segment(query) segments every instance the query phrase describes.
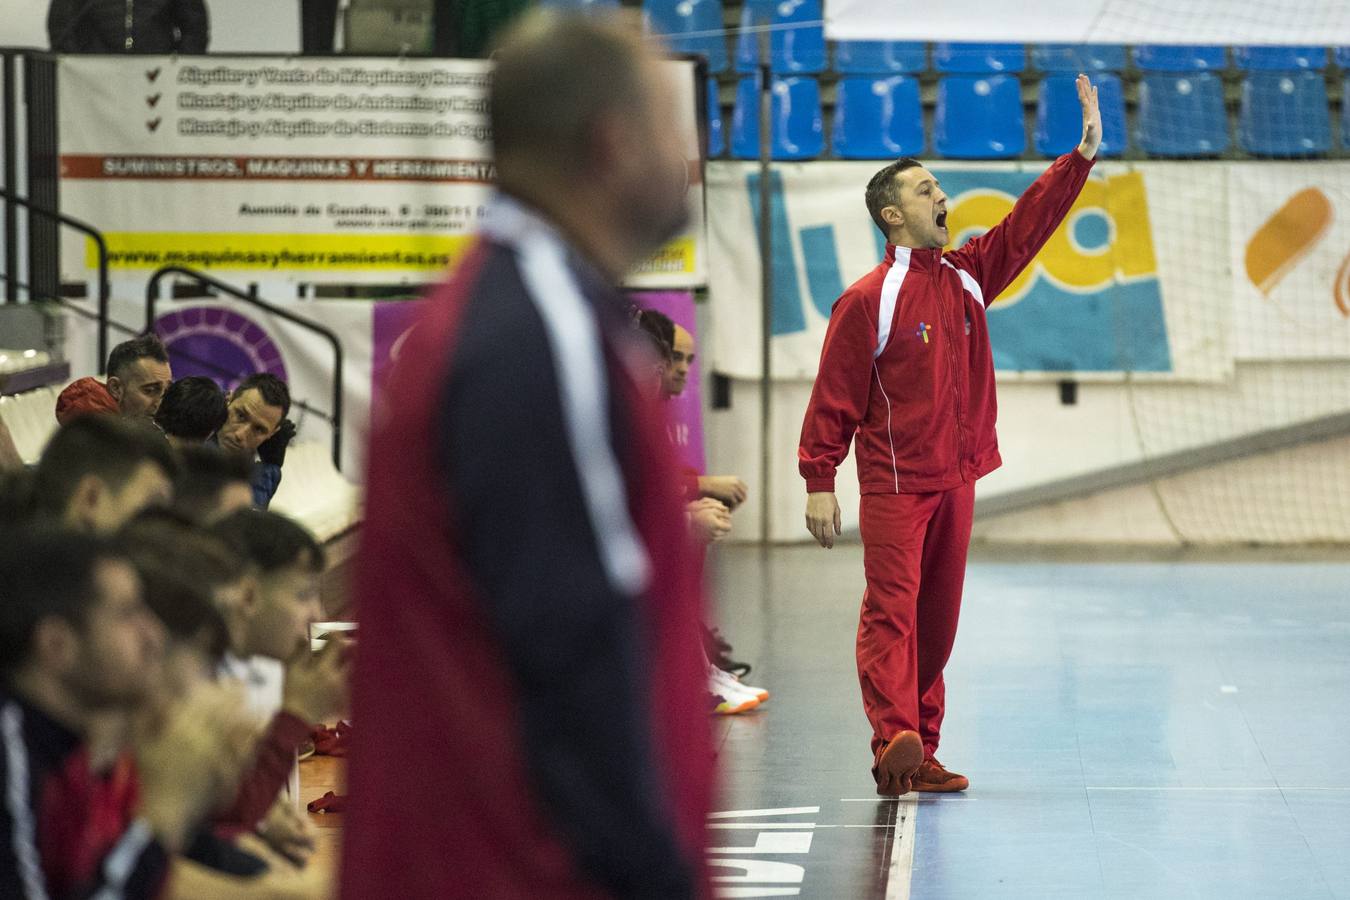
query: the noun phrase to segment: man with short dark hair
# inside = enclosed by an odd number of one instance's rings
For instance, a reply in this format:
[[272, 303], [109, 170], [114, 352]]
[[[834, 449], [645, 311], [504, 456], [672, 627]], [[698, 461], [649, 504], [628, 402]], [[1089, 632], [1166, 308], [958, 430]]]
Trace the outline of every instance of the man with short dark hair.
[[253, 502], [253, 465], [245, 458], [237, 454], [227, 452], [216, 446], [207, 444], [181, 448], [178, 453], [178, 474], [174, 482], [172, 509], [197, 524], [208, 525], [239, 509], [249, 508]]
[[668, 131], [679, 115], [668, 76], [638, 34], [604, 21], [535, 10], [521, 18], [496, 56], [490, 104], [499, 186], [478, 241], [424, 310], [390, 376], [371, 444], [367, 512], [356, 587], [359, 624], [342, 882], [343, 897], [580, 897], [688, 898], [708, 893], [703, 859], [712, 763], [698, 635], [699, 592], [662, 417], [627, 364], [643, 352], [616, 283], [626, 271], [680, 230], [687, 215], [687, 170], [680, 144]]
[[175, 381], [166, 392], [153, 419], [169, 439], [170, 444], [177, 448], [202, 444], [214, 435], [227, 422], [228, 414], [226, 396], [213, 379], [203, 376], [188, 376]]
[[966, 790], [968, 779], [943, 767], [935, 758], [946, 701], [943, 671], [954, 645], [973, 518], [975, 481], [998, 467], [994, 365], [985, 309], [1018, 277], [1066, 216], [1088, 178], [1102, 135], [1096, 90], [1084, 75], [1077, 79], [1084, 129], [1079, 147], [1052, 163], [997, 226], [948, 252], [947, 198], [936, 177], [916, 160], [900, 159], [877, 172], [864, 192], [868, 212], [887, 241], [884, 261], [845, 291], [833, 306], [798, 450], [800, 472], [806, 482], [806, 526], [821, 547], [831, 548], [843, 522], [834, 491], [836, 470], [854, 443], [862, 497], [860, 517], [866, 584], [856, 642], [856, 657], [864, 708], [872, 728], [873, 773], [879, 795]]
[[106, 384], [91, 377], [81, 378], [65, 388], [58, 397], [55, 416], [60, 424], [65, 424], [76, 416], [99, 412], [116, 412], [123, 416], [137, 418], [153, 418], [164, 396], [173, 380], [167, 349], [156, 335], [147, 334], [122, 343], [113, 348], [108, 358]]
[[231, 739], [241, 728], [237, 698], [215, 687], [201, 686], [163, 714], [163, 725], [138, 733], [134, 748], [138, 784], [135, 792], [112, 791], [93, 773], [85, 744], [86, 728], [95, 717], [142, 708], [161, 672], [163, 629], [144, 604], [137, 572], [106, 543], [93, 537], [40, 528], [6, 534], [0, 541], [0, 585], [4, 585], [0, 617], [0, 797], [0, 896], [22, 900], [110, 896], [151, 899], [161, 893], [170, 855], [178, 852], [217, 796], [237, 775], [248, 754]]
[[257, 373], [247, 377], [230, 393], [227, 422], [218, 430], [217, 441], [222, 448], [260, 462], [254, 469], [252, 481], [255, 506], [265, 509], [279, 486], [287, 447], [296, 432], [295, 425], [287, 418], [291, 404], [289, 389], [284, 381], [269, 373]]
[[310, 653], [310, 626], [323, 617], [319, 580], [324, 570], [325, 555], [321, 546], [304, 527], [284, 516], [262, 510], [239, 510], [214, 524], [208, 531], [240, 552], [245, 562], [245, 584], [222, 607], [230, 633], [230, 648], [220, 673], [245, 685], [253, 712], [271, 721], [254, 770], [229, 811], [218, 821], [246, 830], [255, 827], [269, 809], [289, 777], [294, 780], [296, 749], [308, 736], [310, 727], [340, 714], [346, 709], [348, 666], [338, 641], [332, 641], [317, 656]]
[[55, 518], [71, 529], [96, 533], [112, 533], [143, 508], [169, 503], [175, 466], [167, 440], [150, 423], [140, 424], [105, 414], [80, 416], [58, 430], [51, 438], [36, 467], [33, 486], [33, 501], [37, 513]]

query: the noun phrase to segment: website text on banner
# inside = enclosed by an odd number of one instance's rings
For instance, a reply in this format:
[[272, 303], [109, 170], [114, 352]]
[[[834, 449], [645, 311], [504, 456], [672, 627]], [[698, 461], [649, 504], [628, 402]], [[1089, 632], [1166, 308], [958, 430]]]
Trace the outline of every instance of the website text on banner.
[[834, 40], [919, 40], [923, 41], [1168, 44], [1214, 45], [1269, 44], [1307, 44], [1311, 28], [1322, 45], [1350, 45], [1350, 7], [1341, 0], [1301, 0], [1291, 15], [1274, 15], [1268, 5], [1248, 0], [1190, 0], [1183, 4], [1154, 0], [1055, 0], [1048, 2], [1011, 4], [1003, 0], [966, 0], [958, 5], [925, 5], [920, 15], [897, 14], [896, 0], [825, 0], [825, 35]]
[[[472, 60], [388, 59], [288, 59], [257, 57], [63, 57], [58, 68], [63, 211], [90, 221], [106, 233], [114, 271], [147, 272], [169, 263], [209, 269], [228, 278], [274, 277], [306, 282], [377, 283], [433, 281], [462, 254], [478, 227], [494, 182], [488, 110], [489, 62]], [[631, 287], [700, 287], [705, 281], [702, 181], [697, 124], [697, 84], [694, 63], [670, 60], [665, 67], [683, 94], [680, 120], [671, 123], [671, 134], [685, 147], [690, 179], [690, 226], [632, 274]], [[63, 246], [63, 275], [71, 280], [87, 278], [94, 251], [72, 235]]]
[[[1226, 190], [1226, 170], [1219, 164], [1151, 164], [1135, 166], [1100, 163], [1067, 218], [1024, 274], [990, 304], [988, 317], [998, 371], [1059, 379], [1067, 373], [1113, 381], [1128, 372], [1145, 378], [1215, 380], [1230, 374], [1233, 356], [1226, 333], [1212, 324], [1232, 320], [1231, 302], [1225, 284], [1194, 278], [1195, 260], [1213, 260], [1215, 269], [1226, 273], [1229, 250], [1221, 203], [1217, 230], [1162, 235], [1151, 209], [1159, 196], [1173, 202], [1211, 203]], [[831, 307], [846, 286], [881, 260], [885, 244], [862, 204], [862, 188], [878, 166], [874, 163], [823, 162], [774, 166], [771, 187], [771, 226], [774, 249], [772, 344], [774, 373], [781, 379], [810, 379], [815, 371]], [[750, 163], [720, 163], [708, 166], [710, 293], [716, 322], [711, 358], [715, 370], [739, 378], [759, 377], [759, 338], [758, 169]], [[958, 245], [998, 223], [1045, 166], [1041, 164], [932, 164], [947, 195], [952, 246]]]

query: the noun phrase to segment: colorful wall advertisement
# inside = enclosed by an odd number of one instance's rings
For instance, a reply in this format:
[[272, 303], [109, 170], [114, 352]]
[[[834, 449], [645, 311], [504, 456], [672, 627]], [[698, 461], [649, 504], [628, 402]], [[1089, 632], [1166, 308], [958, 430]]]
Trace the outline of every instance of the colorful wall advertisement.
[[[62, 57], [59, 62], [60, 160], [62, 211], [93, 223], [107, 236], [114, 273], [149, 272], [168, 263], [205, 269], [234, 280], [284, 279], [313, 283], [388, 283], [433, 281], [462, 254], [479, 225], [495, 180], [488, 115], [490, 63], [475, 60], [243, 57], [96, 57]], [[669, 61], [665, 67], [680, 93], [680, 117], [669, 126], [690, 164], [690, 226], [634, 272], [630, 284], [644, 288], [702, 285], [705, 271], [695, 69], [690, 62]], [[84, 280], [93, 264], [93, 247], [74, 235], [63, 246], [63, 275], [70, 280]]]
[[1239, 359], [1350, 359], [1350, 169], [1327, 164], [1234, 164], [1229, 168], [1230, 244], [1234, 282], [1235, 349]]
[[[1089, 378], [1118, 379], [1125, 373], [1150, 378], [1216, 379], [1231, 370], [1231, 356], [1223, 338], [1216, 339], [1212, 324], [1224, 311], [1228, 263], [1222, 195], [1225, 174], [1221, 167], [1191, 164], [1186, 173], [1171, 168], [1099, 164], [1066, 218], [1021, 276], [988, 306], [996, 369], [1007, 375], [1060, 378], [1069, 373]], [[886, 242], [864, 209], [863, 190], [879, 163], [822, 162], [775, 165], [772, 175], [770, 225], [773, 243], [772, 351], [775, 378], [808, 379], [814, 376], [831, 307], [846, 286], [870, 271], [884, 256]], [[755, 165], [729, 162], [709, 166], [710, 292], [717, 329], [711, 355], [718, 372], [754, 379], [760, 375], [760, 281], [758, 245], [759, 173]], [[930, 167], [947, 194], [953, 247], [999, 223], [1045, 164], [934, 164]], [[1181, 231], [1172, 224], [1201, 207], [1215, 210], [1210, 226]]]

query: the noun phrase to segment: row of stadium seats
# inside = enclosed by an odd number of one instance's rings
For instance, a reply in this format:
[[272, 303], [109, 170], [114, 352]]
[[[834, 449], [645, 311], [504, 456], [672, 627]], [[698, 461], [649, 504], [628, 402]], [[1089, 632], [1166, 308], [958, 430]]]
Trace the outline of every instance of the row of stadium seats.
[[[843, 74], [912, 74], [931, 69], [939, 73], [980, 74], [1025, 72], [1029, 50], [1033, 67], [1044, 72], [1123, 72], [1131, 60], [1141, 71], [1166, 72], [1213, 71], [1228, 67], [1228, 48], [1220, 46], [1137, 46], [1129, 54], [1124, 46], [1051, 44], [1027, 46], [1014, 43], [933, 43], [930, 66], [928, 45], [920, 42], [835, 42], [832, 68], [828, 43], [824, 38], [821, 0], [748, 0], [743, 4], [733, 52], [729, 54], [722, 0], [643, 0], [648, 31], [665, 36], [675, 51], [706, 57], [711, 71], [753, 72], [760, 62], [760, 31], [769, 31], [769, 64], [777, 73], [814, 74], [830, 70]], [[1233, 48], [1231, 61], [1237, 69], [1256, 71], [1320, 70], [1327, 66], [1330, 48], [1312, 46], [1255, 46]], [[1350, 47], [1334, 49], [1337, 65], [1350, 68]], [[596, 0], [549, 0], [557, 6], [596, 6]]]
[[[815, 74], [831, 70], [840, 74], [913, 74], [925, 71], [959, 74], [1017, 73], [1028, 70], [1028, 50], [1032, 67], [1045, 73], [1124, 72], [1132, 65], [1143, 72], [1212, 72], [1228, 68], [1230, 50], [1222, 46], [1144, 45], [1131, 48], [1114, 44], [937, 43], [930, 46], [921, 42], [863, 41], [827, 42], [824, 36], [822, 0], [744, 0], [734, 40], [734, 52], [729, 52], [723, 0], [641, 0], [648, 32], [663, 36], [675, 52], [706, 57], [711, 72], [754, 72], [760, 61], [760, 32], [769, 33], [769, 63], [776, 74]], [[1244, 71], [1323, 71], [1331, 55], [1339, 67], [1350, 69], [1350, 47], [1290, 46], [1248, 46], [1232, 48], [1231, 66]], [[546, 5], [579, 11], [618, 7], [619, 0], [541, 0]]]
[[[1331, 110], [1324, 73], [1306, 69], [1297, 71], [1251, 71], [1243, 78], [1237, 124], [1237, 146], [1252, 156], [1278, 158], [1318, 156], [1332, 150]], [[1145, 74], [1139, 79], [1133, 144], [1149, 158], [1217, 157], [1230, 149], [1230, 130], [1222, 79], [1210, 71]], [[1003, 159], [1023, 156], [1027, 139], [1020, 80], [1015, 74], [945, 75], [938, 82], [930, 147], [938, 156], [955, 159]], [[837, 81], [828, 155], [843, 159], [868, 159], [923, 154], [930, 145], [925, 131], [919, 79], [911, 74], [845, 76]], [[772, 86], [772, 157], [782, 160], [812, 159], [826, 155], [826, 133], [820, 83], [812, 76], [775, 76]], [[1036, 153], [1051, 158], [1074, 147], [1081, 131], [1081, 113], [1072, 74], [1056, 73], [1040, 78], [1033, 140]], [[760, 142], [756, 76], [740, 78], [727, 136], [715, 79], [708, 80], [709, 156], [722, 156], [729, 147], [732, 158], [758, 159]], [[1116, 73], [1095, 73], [1103, 121], [1103, 156], [1120, 157], [1129, 146], [1124, 85]], [[1350, 76], [1342, 86], [1341, 146], [1350, 150]]]

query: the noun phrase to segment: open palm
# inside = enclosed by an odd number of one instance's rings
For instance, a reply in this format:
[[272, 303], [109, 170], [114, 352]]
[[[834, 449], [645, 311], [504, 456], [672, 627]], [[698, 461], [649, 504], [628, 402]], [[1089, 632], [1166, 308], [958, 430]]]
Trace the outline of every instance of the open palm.
[[1098, 99], [1098, 90], [1085, 74], [1080, 74], [1075, 82], [1083, 114], [1083, 135], [1078, 149], [1084, 158], [1093, 159], [1102, 141], [1102, 123]]

